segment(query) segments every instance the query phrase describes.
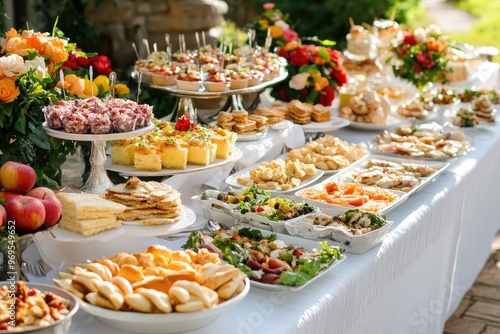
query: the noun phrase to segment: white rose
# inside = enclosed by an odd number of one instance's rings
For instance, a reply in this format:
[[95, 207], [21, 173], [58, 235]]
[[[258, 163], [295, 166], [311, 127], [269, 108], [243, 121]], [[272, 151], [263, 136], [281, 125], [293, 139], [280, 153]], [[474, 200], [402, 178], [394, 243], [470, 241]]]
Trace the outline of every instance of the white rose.
[[427, 36], [426, 31], [422, 28], [418, 28], [414, 30], [415, 41], [419, 44], [426, 42], [427, 38]]
[[308, 77], [309, 77], [309, 73], [305, 72], [304, 73], [300, 73], [292, 77], [289, 83], [289, 87], [296, 90], [300, 90], [304, 89], [307, 83]]
[[430, 24], [427, 29], [427, 33], [430, 35], [441, 34], [441, 27], [435, 24]]
[[35, 68], [37, 73], [41, 78], [45, 77], [48, 70], [46, 66], [44, 58], [40, 56], [36, 56], [33, 60], [26, 61], [25, 63], [25, 67], [26, 71], [32, 68]]
[[279, 20], [274, 23], [274, 25], [275, 25], [282, 29], [283, 30], [285, 30], [291, 27], [286, 23], [286, 22], [282, 20]]
[[11, 77], [16, 76], [22, 74], [26, 72], [26, 70], [24, 66], [24, 61], [22, 57], [16, 54], [12, 54], [6, 57], [0, 57], [0, 71], [7, 77]]

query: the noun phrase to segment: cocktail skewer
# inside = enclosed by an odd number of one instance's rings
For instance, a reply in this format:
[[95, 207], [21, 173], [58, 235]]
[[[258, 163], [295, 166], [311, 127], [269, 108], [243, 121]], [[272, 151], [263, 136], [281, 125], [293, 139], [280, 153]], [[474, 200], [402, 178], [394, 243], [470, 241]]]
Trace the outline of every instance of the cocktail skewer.
[[110, 90], [111, 96], [114, 100], [115, 95], [116, 79], [116, 71], [115, 73], [114, 71], [110, 73], [109, 76]]
[[62, 69], [60, 69], [60, 80], [62, 87], [63, 99], [66, 100], [65, 87], [64, 73]]
[[135, 52], [137, 59], [140, 59], [139, 55], [138, 50], [135, 43], [132, 43], [132, 46]]
[[89, 77], [91, 89], [91, 94], [92, 98], [94, 96], [93, 83], [93, 67], [91, 64], [89, 67]]

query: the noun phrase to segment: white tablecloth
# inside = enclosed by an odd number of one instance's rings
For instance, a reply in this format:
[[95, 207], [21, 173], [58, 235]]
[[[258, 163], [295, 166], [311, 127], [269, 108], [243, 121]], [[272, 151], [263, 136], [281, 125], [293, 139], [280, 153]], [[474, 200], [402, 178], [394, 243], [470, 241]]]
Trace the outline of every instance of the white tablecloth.
[[[442, 333], [445, 321], [454, 312], [463, 296], [472, 285], [488, 257], [491, 243], [500, 226], [497, 213], [500, 196], [500, 181], [498, 170], [500, 166], [500, 124], [486, 128], [468, 131], [473, 148], [467, 155], [453, 161], [448, 169], [437, 178], [386, 215], [395, 222], [383, 243], [362, 255], [347, 254], [347, 259], [311, 284], [297, 292], [274, 292], [253, 288], [245, 299], [235, 307], [226, 311], [214, 322], [207, 327], [190, 333], [246, 333], [312, 333], [373, 334]], [[120, 333], [100, 323], [92, 316], [82, 311], [76, 315], [70, 333]], [[372, 138], [375, 133], [341, 129], [331, 134], [352, 142], [366, 141]], [[172, 242], [150, 237], [151, 243], [160, 243], [176, 249], [182, 242]], [[195, 183], [188, 178], [178, 184], [183, 188], [188, 184]], [[215, 178], [222, 180], [226, 174], [222, 173]], [[39, 280], [46, 281], [53, 276], [53, 271], [47, 278]]]

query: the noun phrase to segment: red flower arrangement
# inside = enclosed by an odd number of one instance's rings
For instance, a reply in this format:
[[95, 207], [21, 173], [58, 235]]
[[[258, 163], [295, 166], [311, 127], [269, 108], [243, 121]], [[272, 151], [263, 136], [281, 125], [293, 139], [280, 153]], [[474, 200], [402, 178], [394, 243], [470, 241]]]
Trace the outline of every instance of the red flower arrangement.
[[70, 69], [73, 71], [77, 71], [82, 70], [86, 73], [91, 65], [95, 71], [96, 75], [108, 75], [112, 72], [111, 63], [110, 59], [106, 55], [90, 54], [85, 54], [72, 49], [72, 52], [68, 54], [68, 58], [61, 67], [62, 70]]
[[319, 103], [325, 106], [331, 106], [334, 99], [337, 88], [347, 83], [348, 79], [348, 75], [343, 65], [341, 53], [328, 47], [313, 45], [300, 45], [296, 40], [288, 43], [283, 47], [278, 50], [278, 55], [284, 58], [288, 61], [286, 68], [288, 72], [287, 80], [274, 86], [271, 95], [276, 98], [281, 100], [288, 101], [295, 99], [313, 104]]

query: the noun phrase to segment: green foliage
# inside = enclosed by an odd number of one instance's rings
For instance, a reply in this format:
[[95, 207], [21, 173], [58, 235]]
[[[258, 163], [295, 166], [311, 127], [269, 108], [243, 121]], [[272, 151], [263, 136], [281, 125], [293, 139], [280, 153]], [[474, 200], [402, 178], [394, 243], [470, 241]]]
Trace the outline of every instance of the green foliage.
[[[345, 48], [345, 38], [350, 28], [349, 17], [352, 17], [356, 24], [361, 24], [364, 22], [369, 24], [373, 23], [374, 18], [390, 18], [392, 13], [395, 12], [395, 20], [404, 24], [407, 20], [407, 14], [410, 8], [414, 7], [418, 4], [418, 0], [358, 0], [354, 1], [338, 0], [323, 0], [301, 1], [275, 0], [276, 7], [280, 8], [282, 12], [290, 14], [290, 19], [293, 23], [293, 27], [301, 37], [310, 36], [316, 36], [320, 39], [337, 41], [340, 49]], [[262, 11], [262, 5], [269, 1], [263, 0], [252, 0], [258, 11]]]
[[42, 107], [57, 100], [55, 95], [44, 87], [50, 83], [50, 78], [42, 78], [36, 74], [35, 70], [31, 69], [27, 74], [20, 77], [17, 82], [22, 98], [18, 103], [0, 104], [2, 111], [0, 115], [0, 129], [2, 134], [0, 138], [0, 165], [10, 160], [20, 162], [32, 166], [37, 173], [37, 184], [56, 188], [61, 180], [60, 166], [64, 163], [67, 154], [75, 152], [74, 142], [61, 140], [47, 136], [42, 126], [44, 119]]

